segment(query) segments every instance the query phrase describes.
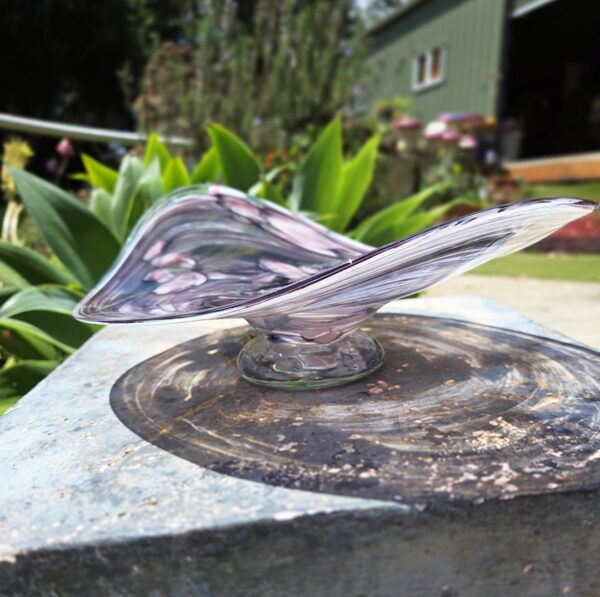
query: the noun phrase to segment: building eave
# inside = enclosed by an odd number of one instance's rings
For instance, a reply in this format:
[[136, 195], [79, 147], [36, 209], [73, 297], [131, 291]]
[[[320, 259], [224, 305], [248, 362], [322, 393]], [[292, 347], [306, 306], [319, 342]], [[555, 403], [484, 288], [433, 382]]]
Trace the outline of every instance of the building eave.
[[368, 35], [375, 35], [379, 33], [414, 10], [426, 3], [432, 0], [411, 0], [408, 4], [401, 7], [369, 28]]

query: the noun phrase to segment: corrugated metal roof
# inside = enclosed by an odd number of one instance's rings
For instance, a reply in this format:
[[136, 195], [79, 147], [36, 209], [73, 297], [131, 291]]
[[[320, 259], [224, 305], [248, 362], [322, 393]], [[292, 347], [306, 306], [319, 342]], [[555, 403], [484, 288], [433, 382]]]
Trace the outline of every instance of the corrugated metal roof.
[[369, 33], [374, 34], [379, 32], [387, 27], [397, 20], [421, 5], [432, 0], [409, 0], [408, 3], [399, 8], [370, 28]]

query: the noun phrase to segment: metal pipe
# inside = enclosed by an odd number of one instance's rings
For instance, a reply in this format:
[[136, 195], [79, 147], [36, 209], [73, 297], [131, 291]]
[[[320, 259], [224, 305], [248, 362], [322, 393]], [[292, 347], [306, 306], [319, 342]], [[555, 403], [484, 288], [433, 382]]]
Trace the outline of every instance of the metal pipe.
[[[145, 134], [84, 126], [53, 122], [40, 119], [29, 118], [0, 113], [0, 129], [4, 129], [18, 132], [59, 137], [66, 137], [76, 140], [98, 142], [117, 142], [126, 145], [132, 145], [145, 142], [147, 138]], [[192, 140], [181, 137], [161, 137], [164, 143], [173, 147], [188, 148], [192, 146]]]

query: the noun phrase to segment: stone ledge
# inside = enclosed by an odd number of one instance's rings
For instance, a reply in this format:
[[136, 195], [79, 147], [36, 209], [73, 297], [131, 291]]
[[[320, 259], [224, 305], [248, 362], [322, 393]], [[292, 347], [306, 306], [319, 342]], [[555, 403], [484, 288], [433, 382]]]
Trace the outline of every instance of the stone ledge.
[[[144, 441], [120, 423], [109, 407], [109, 392], [116, 379], [129, 368], [173, 345], [241, 322], [233, 321], [161, 326], [114, 327], [103, 330], [0, 420], [0, 595], [104, 595], [108, 594], [209, 595], [399, 595], [443, 595], [493, 595], [505, 595], [508, 587], [518, 595], [578, 594], [591, 596], [600, 592], [600, 576], [596, 561], [600, 549], [599, 498], [598, 492], [566, 493], [466, 504], [446, 502], [412, 505], [328, 495], [281, 488], [235, 478], [199, 468]], [[416, 299], [388, 305], [385, 312], [442, 315], [566, 340], [495, 303], [473, 298]]]

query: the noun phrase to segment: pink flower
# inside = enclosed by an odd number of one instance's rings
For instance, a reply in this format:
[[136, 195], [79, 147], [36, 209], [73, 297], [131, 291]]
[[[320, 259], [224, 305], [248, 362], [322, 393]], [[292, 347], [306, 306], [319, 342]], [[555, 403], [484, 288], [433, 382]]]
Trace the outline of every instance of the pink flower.
[[454, 142], [458, 141], [461, 137], [461, 135], [458, 131], [452, 130], [447, 130], [442, 133], [440, 137], [443, 141], [450, 142]]
[[398, 120], [394, 125], [397, 130], [411, 130], [418, 129], [422, 127], [422, 122], [419, 118], [413, 117], [405, 117]]
[[67, 159], [72, 159], [75, 155], [75, 150], [70, 139], [64, 138], [56, 145], [56, 152], [61, 156]]
[[484, 118], [481, 114], [470, 112], [446, 112], [438, 115], [437, 120], [443, 122], [447, 123], [460, 124], [473, 124], [483, 122]]
[[423, 134], [426, 139], [436, 139], [440, 138], [443, 133], [448, 129], [446, 123], [438, 120], [430, 122], [426, 127]]
[[458, 144], [459, 148], [467, 150], [474, 149], [477, 144], [477, 139], [472, 135], [467, 134], [462, 136]]

